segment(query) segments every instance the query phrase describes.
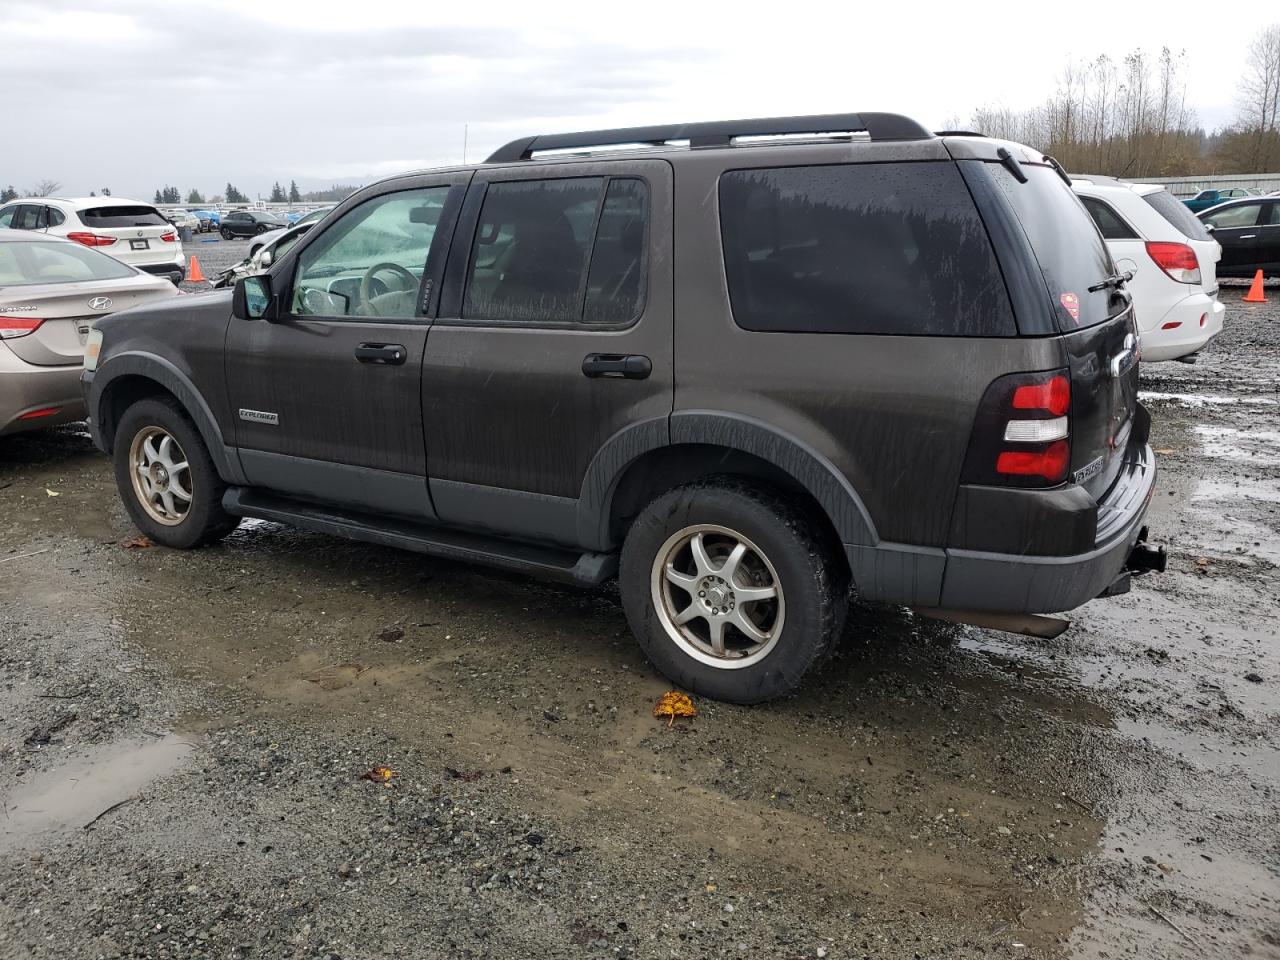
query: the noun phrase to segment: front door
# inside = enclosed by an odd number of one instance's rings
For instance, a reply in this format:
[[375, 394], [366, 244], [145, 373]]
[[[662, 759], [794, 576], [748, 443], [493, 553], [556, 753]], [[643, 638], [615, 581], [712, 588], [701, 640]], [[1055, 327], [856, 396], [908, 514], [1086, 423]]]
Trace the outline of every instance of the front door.
[[301, 497], [377, 512], [432, 519], [427, 486], [420, 388], [430, 294], [436, 286], [468, 174], [404, 178], [353, 204], [325, 227], [311, 231], [272, 269], [272, 286], [280, 313], [279, 320], [232, 321], [225, 357], [230, 406], [236, 419], [236, 443], [249, 484]]
[[1280, 271], [1280, 201], [1268, 201], [1258, 231], [1258, 265], [1269, 277]]
[[422, 386], [433, 502], [442, 521], [575, 546], [576, 510], [589, 464], [610, 438], [633, 426], [665, 432], [673, 401], [672, 172], [667, 161], [639, 160], [504, 166], [479, 170], [470, 188], [450, 256], [439, 313], [428, 339]]
[[1217, 275], [1239, 277], [1248, 275], [1254, 270], [1258, 255], [1258, 221], [1264, 205], [1259, 202], [1230, 206], [1205, 217], [1203, 222], [1214, 227], [1213, 236], [1222, 248], [1222, 257], [1217, 268]]

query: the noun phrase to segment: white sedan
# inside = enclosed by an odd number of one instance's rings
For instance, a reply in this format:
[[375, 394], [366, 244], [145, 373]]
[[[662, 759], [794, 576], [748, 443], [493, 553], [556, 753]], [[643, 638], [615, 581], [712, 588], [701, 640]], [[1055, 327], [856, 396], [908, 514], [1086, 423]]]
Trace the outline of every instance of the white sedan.
[[177, 296], [181, 293], [167, 278], [151, 275], [94, 250], [68, 240], [25, 231], [0, 229], [0, 435], [41, 428], [81, 419], [86, 413], [79, 383], [88, 335], [98, 317], [127, 308]]

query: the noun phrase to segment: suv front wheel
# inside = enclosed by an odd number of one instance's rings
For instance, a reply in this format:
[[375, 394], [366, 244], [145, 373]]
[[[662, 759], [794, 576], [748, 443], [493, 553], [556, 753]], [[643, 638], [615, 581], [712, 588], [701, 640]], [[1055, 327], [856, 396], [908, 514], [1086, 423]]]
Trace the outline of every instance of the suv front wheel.
[[681, 486], [652, 501], [632, 524], [621, 552], [620, 584], [627, 619], [653, 665], [682, 687], [722, 700], [739, 703], [757, 703], [789, 692], [833, 646], [848, 598], [828, 545], [815, 531], [813, 519], [779, 495], [729, 479]]
[[116, 429], [113, 453], [116, 481], [122, 499], [137, 527], [155, 543], [184, 550], [216, 541], [234, 530], [240, 521], [223, 510], [221, 500], [225, 489], [199, 432], [175, 399], [155, 397], [142, 399], [128, 407]]

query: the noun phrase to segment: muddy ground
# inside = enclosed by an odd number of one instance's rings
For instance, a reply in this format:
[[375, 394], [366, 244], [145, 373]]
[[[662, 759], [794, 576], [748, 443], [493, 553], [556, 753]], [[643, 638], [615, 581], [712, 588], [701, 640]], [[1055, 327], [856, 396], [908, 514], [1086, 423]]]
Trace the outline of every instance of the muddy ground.
[[[700, 701], [698, 719], [669, 729], [650, 715], [666, 684], [637, 653], [614, 591], [582, 592], [261, 523], [247, 524], [220, 546], [190, 553], [127, 547], [135, 533], [118, 502], [109, 466], [80, 427], [0, 440], [0, 957], [364, 958], [695, 957], [1280, 957], [1280, 576], [1280, 289], [1266, 306], [1246, 305], [1228, 288], [1228, 331], [1195, 366], [1152, 364], [1142, 374], [1163, 473], [1150, 519], [1153, 538], [1170, 546], [1170, 571], [1075, 613], [1073, 630], [1048, 643], [922, 620], [901, 609], [857, 608], [841, 653], [789, 700], [749, 709]], [[397, 772], [388, 786], [359, 777], [377, 765]], [[209, 244], [206, 273], [234, 251]]]

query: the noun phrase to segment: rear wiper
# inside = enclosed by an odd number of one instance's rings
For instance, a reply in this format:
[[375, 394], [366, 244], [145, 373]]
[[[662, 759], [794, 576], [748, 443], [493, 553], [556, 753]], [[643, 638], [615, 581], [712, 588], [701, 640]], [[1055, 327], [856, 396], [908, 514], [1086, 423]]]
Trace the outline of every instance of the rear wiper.
[[1066, 184], [1070, 188], [1072, 184], [1070, 177], [1060, 163], [1052, 156], [1045, 155], [1044, 159], [1055, 171]]
[[1109, 288], [1118, 289], [1126, 283], [1131, 280], [1134, 275], [1132, 271], [1125, 271], [1124, 273], [1111, 275], [1099, 282], [1087, 288], [1088, 292], [1097, 292]]
[[997, 156], [1001, 163], [1011, 174], [1018, 182], [1023, 183], [1029, 182], [1027, 176], [1016, 159], [1006, 147], [999, 147], [996, 152]]

